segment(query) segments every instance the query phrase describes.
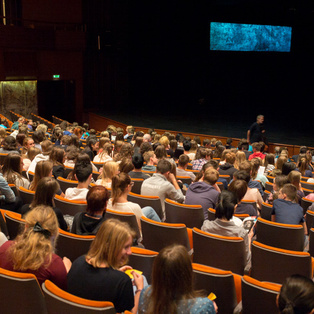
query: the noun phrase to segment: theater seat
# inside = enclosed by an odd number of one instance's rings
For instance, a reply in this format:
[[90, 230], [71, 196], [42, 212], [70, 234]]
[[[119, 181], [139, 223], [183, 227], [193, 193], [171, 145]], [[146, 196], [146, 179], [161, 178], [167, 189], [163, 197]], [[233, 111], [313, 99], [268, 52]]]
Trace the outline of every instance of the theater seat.
[[102, 301], [98, 301], [90, 300], [78, 297], [67, 292], [61, 289], [49, 280], [46, 280], [42, 285], [44, 295], [48, 313], [55, 314], [63, 313], [70, 314], [102, 313], [111, 314], [115, 314], [116, 312], [114, 306], [112, 302]]
[[0, 312], [4, 314], [9, 314], [13, 313], [24, 314], [34, 313], [41, 314], [46, 314], [46, 307], [44, 297], [35, 275], [34, 274], [10, 271], [0, 268]]

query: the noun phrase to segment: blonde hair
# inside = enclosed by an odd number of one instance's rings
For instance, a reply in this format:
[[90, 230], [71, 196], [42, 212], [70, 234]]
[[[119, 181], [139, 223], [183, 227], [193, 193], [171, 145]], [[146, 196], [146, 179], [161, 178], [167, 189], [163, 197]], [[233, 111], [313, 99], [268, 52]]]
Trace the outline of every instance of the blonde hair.
[[113, 176], [116, 175], [117, 172], [119, 168], [119, 164], [116, 162], [112, 161], [108, 161], [106, 162], [105, 162], [103, 167], [102, 174], [102, 183], [104, 184], [110, 182], [111, 182]]
[[[23, 271], [28, 270], [38, 270], [41, 266], [48, 267], [51, 261], [57, 236], [58, 236], [58, 221], [55, 213], [52, 208], [48, 206], [41, 205], [34, 208], [25, 215], [26, 226], [23, 232], [17, 236], [14, 243], [10, 248], [9, 253], [13, 262], [13, 269]], [[43, 230], [38, 232], [34, 230], [36, 223], [40, 224]]]
[[169, 140], [167, 136], [163, 136], [159, 139], [159, 143], [165, 147], [166, 148], [168, 148], [169, 144]]
[[130, 237], [133, 239], [135, 236], [134, 232], [127, 223], [114, 219], [109, 219], [104, 222], [99, 229], [95, 238], [86, 256], [86, 261], [96, 268], [101, 266], [104, 262], [109, 267], [117, 269], [123, 265], [118, 264], [120, 262], [117, 258], [119, 254]]
[[234, 166], [238, 171], [239, 169], [239, 164], [246, 160], [246, 157], [245, 152], [241, 151], [237, 151], [236, 156], [234, 157], [236, 157], [235, 161]]

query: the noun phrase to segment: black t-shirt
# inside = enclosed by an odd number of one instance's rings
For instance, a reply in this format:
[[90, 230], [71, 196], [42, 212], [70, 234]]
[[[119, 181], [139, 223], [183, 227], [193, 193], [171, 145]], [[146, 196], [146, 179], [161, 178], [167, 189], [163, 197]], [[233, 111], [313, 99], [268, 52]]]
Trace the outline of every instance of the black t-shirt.
[[74, 217], [71, 232], [80, 235], [96, 235], [96, 234], [99, 229], [101, 225], [105, 220], [105, 215], [103, 215], [103, 217], [99, 219], [95, 219], [86, 215], [86, 213], [77, 213]]
[[250, 143], [258, 142], [262, 140], [262, 125], [261, 125], [256, 122], [255, 122], [251, 125], [250, 130]]
[[131, 279], [124, 272], [110, 268], [95, 268], [86, 262], [84, 254], [74, 261], [68, 275], [68, 292], [77, 296], [91, 300], [102, 301], [109, 301], [113, 303], [117, 312], [122, 312], [126, 310], [131, 310], [134, 306], [134, 297]]

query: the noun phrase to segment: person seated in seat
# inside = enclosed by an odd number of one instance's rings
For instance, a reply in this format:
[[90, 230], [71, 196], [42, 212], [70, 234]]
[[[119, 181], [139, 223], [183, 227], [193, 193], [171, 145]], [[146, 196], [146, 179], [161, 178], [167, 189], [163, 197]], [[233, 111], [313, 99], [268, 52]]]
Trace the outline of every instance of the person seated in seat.
[[58, 236], [58, 222], [55, 213], [51, 207], [41, 205], [34, 208], [25, 215], [25, 229], [17, 237], [14, 241], [6, 241], [0, 248], [0, 267], [12, 271], [30, 273], [34, 274], [37, 278], [39, 284], [41, 285], [45, 280], [49, 279], [59, 287], [65, 290], [67, 289], [67, 273], [71, 267], [71, 261], [65, 257], [63, 259], [54, 253], [56, 243]]
[[34, 208], [40, 205], [48, 206], [52, 207], [58, 219], [59, 227], [63, 230], [67, 231], [68, 227], [61, 210], [55, 206], [54, 199], [55, 196], [60, 189], [59, 183], [55, 179], [51, 177], [43, 177], [38, 183], [36, 188], [34, 198], [31, 204], [24, 204], [21, 208], [21, 214], [24, 216], [28, 212]]
[[253, 205], [249, 204], [241, 203], [246, 193], [248, 188], [247, 183], [243, 180], [238, 179], [240, 180], [235, 180], [229, 185], [228, 190], [236, 194], [238, 201], [238, 203], [235, 209], [235, 214], [247, 214], [251, 216], [258, 216], [259, 214], [257, 210]]
[[211, 208], [216, 209], [216, 204], [219, 198], [220, 190], [216, 183], [219, 177], [218, 171], [212, 168], [207, 168], [203, 176], [199, 181], [194, 183], [190, 185], [186, 193], [185, 204], [192, 205], [201, 205], [204, 213], [204, 218], [207, 219], [208, 217], [208, 209]]
[[182, 204], [185, 198], [177, 182], [175, 175], [172, 172], [171, 174], [172, 166], [171, 162], [165, 159], [160, 159], [157, 165], [157, 172], [153, 174], [153, 176], [143, 181], [141, 188], [141, 195], [153, 196], [157, 196], [160, 198], [163, 211], [165, 214], [165, 208], [164, 199], [168, 198]]
[[92, 176], [92, 167], [90, 161], [85, 160], [81, 160], [76, 162], [74, 169], [74, 174], [75, 178], [78, 182], [78, 183], [77, 187], [71, 188], [67, 188], [65, 192], [65, 198], [72, 200], [81, 200], [86, 201], [86, 194], [87, 196], [89, 186], [91, 182]]
[[205, 220], [201, 229], [206, 232], [223, 236], [232, 237], [240, 237], [244, 239], [246, 253], [247, 267], [250, 267], [251, 254], [250, 250], [251, 242], [253, 235], [253, 227], [249, 233], [243, 227], [236, 224], [232, 220], [235, 208], [238, 202], [237, 197], [234, 192], [223, 190], [220, 195], [216, 209], [215, 215], [216, 219], [212, 221]]
[[292, 275], [286, 279], [282, 285], [280, 292], [277, 297], [276, 302], [280, 313], [287, 313], [310, 314], [314, 314], [314, 284], [312, 280], [306, 277], [299, 275]]
[[131, 179], [129, 175], [123, 172], [122, 172], [112, 177], [112, 189], [111, 198], [109, 199], [107, 208], [117, 211], [134, 213], [137, 219], [138, 224], [141, 231], [141, 226], [140, 219], [143, 215], [152, 220], [160, 222], [160, 218], [152, 207], [148, 206], [142, 208], [136, 203], [128, 201], [127, 197], [132, 188], [134, 184]]
[[158, 161], [154, 152], [155, 151], [148, 151], [143, 154], [144, 161], [147, 163], [142, 167], [142, 170], [147, 171], [156, 171], [156, 165]]
[[172, 245], [162, 249], [155, 259], [152, 272], [152, 284], [143, 289], [140, 296], [139, 307], [139, 313], [171, 313], [214, 314], [218, 308], [215, 304], [204, 295], [193, 290], [193, 271], [190, 257], [185, 247], [181, 245]]
[[105, 220], [105, 215], [107, 206], [107, 202], [109, 198], [109, 194], [107, 190], [104, 186], [98, 185], [100, 186], [94, 186], [90, 188], [86, 196], [87, 206], [86, 212], [78, 213], [74, 216], [71, 232], [80, 235], [95, 235], [98, 231], [101, 225]]
[[307, 229], [303, 213], [303, 208], [298, 204], [297, 195], [297, 189], [292, 183], [286, 183], [280, 190], [278, 195], [278, 199], [274, 200], [273, 205], [272, 217], [272, 221], [284, 224], [302, 224], [304, 227], [304, 231], [307, 235]]
[[129, 266], [125, 265], [131, 252], [131, 248], [135, 234], [128, 224], [115, 219], [110, 219], [103, 222], [93, 241], [87, 254], [81, 256], [74, 261], [68, 276], [68, 292], [82, 298], [99, 301], [109, 301], [114, 303], [117, 314], [127, 310], [137, 314], [139, 297], [144, 285], [143, 276], [133, 271], [134, 284], [137, 290], [133, 292], [132, 282], [129, 276], [123, 272], [133, 269]]
[[193, 182], [195, 179], [195, 174], [191, 171], [186, 171], [188, 163], [190, 162], [190, 159], [188, 155], [184, 154], [181, 154], [178, 161], [178, 165], [176, 171], [177, 176], [189, 176]]
[[138, 153], [137, 153], [132, 156], [132, 163], [134, 167], [134, 169], [127, 174], [129, 174], [131, 178], [144, 179], [144, 180], [150, 178], [150, 175], [142, 172], [142, 169], [144, 161], [142, 155]]

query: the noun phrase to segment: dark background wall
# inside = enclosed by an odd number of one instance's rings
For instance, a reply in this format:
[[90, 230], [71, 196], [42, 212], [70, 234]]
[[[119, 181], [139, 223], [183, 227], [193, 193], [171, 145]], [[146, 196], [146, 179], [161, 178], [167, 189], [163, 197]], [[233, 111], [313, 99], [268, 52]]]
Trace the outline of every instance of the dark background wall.
[[[165, 121], [171, 121], [172, 117], [184, 115], [188, 121], [196, 117], [198, 122], [211, 124], [215, 121], [221, 121], [222, 129], [235, 127], [239, 123], [245, 125], [244, 130], [254, 121], [257, 114], [264, 113], [267, 127], [275, 134], [278, 130], [297, 131], [301, 134], [313, 135], [311, 120], [313, 97], [311, 77], [314, 69], [313, 52], [313, 5], [310, 1], [282, 0], [219, 0], [178, 1], [76, 0], [64, 1], [14, 0], [11, 8], [12, 14], [17, 17], [14, 27], [0, 25], [0, 79], [4, 80], [14, 76], [35, 78], [42, 82], [39, 86], [40, 112], [50, 115], [54, 104], [57, 115], [82, 122], [86, 120], [86, 112], [93, 111], [106, 115], [126, 113], [130, 117], [140, 117], [145, 114], [163, 117]], [[290, 53], [254, 53], [214, 52], [209, 50], [209, 25], [210, 21], [293, 26], [292, 49]], [[53, 74], [60, 74], [64, 83], [54, 84], [51, 78]], [[60, 103], [52, 99], [46, 94], [60, 97]]]

